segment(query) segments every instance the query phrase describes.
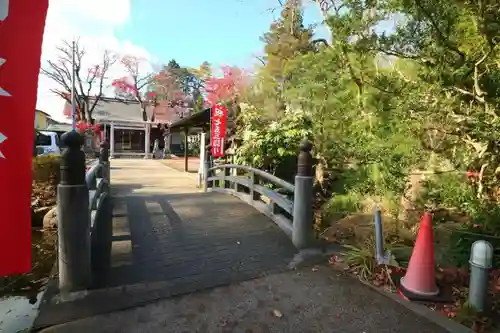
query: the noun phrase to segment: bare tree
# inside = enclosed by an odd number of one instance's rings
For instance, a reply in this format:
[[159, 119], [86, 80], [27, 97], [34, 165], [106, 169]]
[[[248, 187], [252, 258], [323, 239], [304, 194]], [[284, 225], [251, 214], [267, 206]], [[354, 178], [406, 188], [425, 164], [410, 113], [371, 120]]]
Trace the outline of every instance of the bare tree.
[[140, 103], [141, 107], [143, 120], [148, 121], [146, 111], [147, 103], [143, 89], [153, 82], [154, 78], [154, 73], [142, 73], [141, 66], [142, 60], [133, 56], [126, 56], [121, 59], [122, 66], [124, 66], [129, 76], [114, 80], [113, 83], [117, 97], [121, 97], [127, 99], [135, 99]]
[[[94, 125], [94, 120], [92, 116], [95, 107], [103, 96], [103, 90], [105, 87], [106, 74], [116, 59], [109, 51], [104, 51], [101, 62], [98, 64], [93, 65], [89, 68], [83, 69], [83, 60], [87, 52], [80, 44], [78, 39], [75, 43], [75, 61], [74, 65], [75, 75], [75, 92], [76, 112], [77, 120], [87, 121]], [[51, 91], [71, 104], [72, 62], [72, 55], [73, 47], [72, 42], [63, 40], [60, 46], [57, 47], [58, 53], [57, 59], [48, 61], [46, 66], [41, 68], [41, 73], [60, 85], [58, 89], [51, 89]], [[97, 93], [93, 92], [97, 89]]]

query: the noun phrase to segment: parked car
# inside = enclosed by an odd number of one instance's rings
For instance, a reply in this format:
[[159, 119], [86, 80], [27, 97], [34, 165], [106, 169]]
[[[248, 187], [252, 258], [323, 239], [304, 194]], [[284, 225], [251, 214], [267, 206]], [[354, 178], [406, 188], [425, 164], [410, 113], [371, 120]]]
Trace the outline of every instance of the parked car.
[[36, 151], [37, 155], [50, 155], [54, 154], [56, 155], [61, 153], [59, 136], [56, 132], [42, 131], [38, 131], [36, 138]]

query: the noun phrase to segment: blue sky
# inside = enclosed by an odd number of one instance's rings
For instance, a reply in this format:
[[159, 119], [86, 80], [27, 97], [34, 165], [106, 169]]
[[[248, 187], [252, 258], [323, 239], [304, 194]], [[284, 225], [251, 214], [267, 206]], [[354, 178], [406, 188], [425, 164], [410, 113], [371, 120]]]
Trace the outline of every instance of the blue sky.
[[[266, 9], [278, 6], [278, 0], [132, 0], [131, 16], [127, 23], [116, 29], [115, 34], [120, 39], [126, 39], [139, 46], [143, 47], [163, 63], [167, 62], [171, 59], [175, 59], [183, 66], [196, 67], [205, 60], [217, 67], [223, 64], [248, 67], [255, 62], [254, 54], [260, 54], [263, 46], [259, 38], [268, 30], [273, 18], [279, 17], [279, 10], [272, 13]], [[321, 16], [316, 5], [312, 4], [306, 7], [305, 14], [305, 24], [312, 24], [321, 22]], [[325, 29], [318, 28], [317, 34], [323, 36], [327, 35]]]

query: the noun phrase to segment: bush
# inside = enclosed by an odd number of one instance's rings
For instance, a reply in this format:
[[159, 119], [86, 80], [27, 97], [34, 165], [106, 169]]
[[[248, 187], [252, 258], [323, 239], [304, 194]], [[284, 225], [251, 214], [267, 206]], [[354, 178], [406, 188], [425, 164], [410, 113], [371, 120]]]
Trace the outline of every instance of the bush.
[[297, 163], [297, 155], [299, 151], [299, 145], [302, 139], [311, 137], [310, 119], [307, 113], [300, 110], [287, 109], [279, 121], [274, 121], [265, 119], [263, 111], [252, 106], [242, 105], [240, 114], [238, 119], [239, 123], [238, 135], [242, 138], [242, 142], [235, 152], [236, 163], [251, 166], [268, 172], [282, 179], [292, 182], [295, 175], [295, 171]]
[[[472, 243], [478, 240], [483, 239], [491, 242], [495, 250], [494, 262], [496, 266], [500, 261], [500, 223], [500, 207], [496, 197], [484, 198], [485, 197], [478, 198], [477, 193], [477, 185], [462, 174], [456, 173], [437, 175], [429, 180], [423, 185], [425, 190], [420, 199], [421, 205], [427, 204], [437, 209], [444, 210], [450, 213], [442, 221], [435, 221], [438, 223], [449, 222], [455, 222], [457, 216], [465, 216], [465, 221], [459, 221], [459, 228], [445, 229], [450, 235], [448, 247], [450, 248], [443, 249], [447, 254], [451, 263], [458, 266], [466, 266], [468, 263]], [[456, 216], [450, 214], [454, 211]]]
[[61, 157], [56, 155], [47, 155], [43, 156], [38, 156], [33, 158], [32, 165], [32, 181], [39, 183], [45, 183], [49, 182], [53, 184], [57, 184], [59, 180], [60, 172]]
[[199, 135], [190, 135], [192, 136], [188, 136], [188, 156], [199, 156], [200, 154], [201, 141]]

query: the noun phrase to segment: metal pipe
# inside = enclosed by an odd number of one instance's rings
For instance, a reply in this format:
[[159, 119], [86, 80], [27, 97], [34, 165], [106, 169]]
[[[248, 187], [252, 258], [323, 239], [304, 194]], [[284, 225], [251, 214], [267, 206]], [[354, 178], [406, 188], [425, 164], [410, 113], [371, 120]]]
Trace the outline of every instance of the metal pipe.
[[72, 118], [72, 130], [75, 131], [76, 129], [76, 118], [75, 87], [75, 52], [76, 44], [74, 40], [73, 39], [72, 46], [72, 63], [71, 82], [72, 86], [71, 87], [71, 98]]
[[383, 229], [381, 211], [380, 207], [377, 205], [375, 209], [374, 216], [375, 227], [376, 245], [376, 259], [378, 263], [378, 264], [382, 264], [385, 260], [384, 251], [384, 246]]
[[[212, 117], [213, 111], [215, 107], [215, 104], [213, 104], [210, 109], [209, 116], [209, 123], [210, 129], [209, 127], [210, 138], [209, 143], [210, 141], [210, 146], [211, 148], [213, 144], [212, 133]], [[211, 151], [212, 151], [212, 147], [211, 150], [209, 154], [208, 157], [209, 162], [208, 164], [210, 168], [214, 167], [214, 159]]]

